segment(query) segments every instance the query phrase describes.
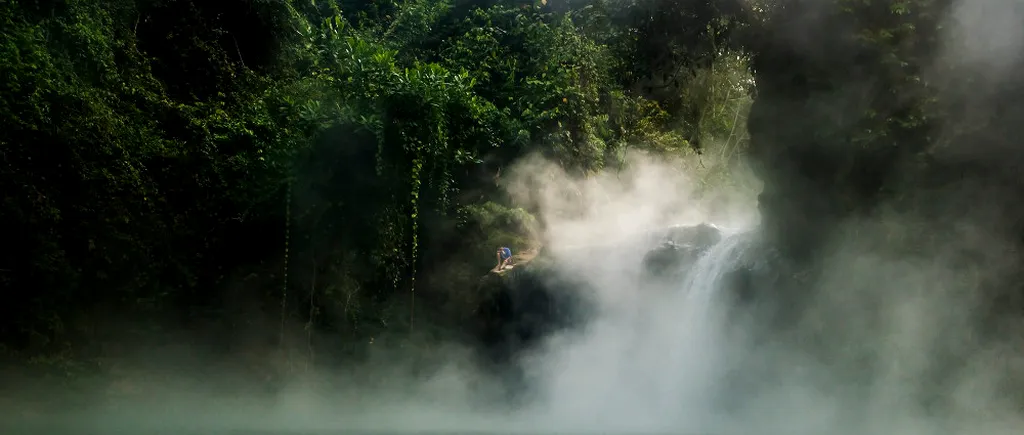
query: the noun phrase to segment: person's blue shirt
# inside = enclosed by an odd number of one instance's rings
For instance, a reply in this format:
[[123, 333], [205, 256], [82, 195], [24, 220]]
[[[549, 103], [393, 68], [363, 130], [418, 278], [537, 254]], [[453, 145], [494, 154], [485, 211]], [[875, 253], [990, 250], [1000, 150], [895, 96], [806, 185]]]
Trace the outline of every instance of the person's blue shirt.
[[504, 260], [510, 258], [512, 254], [510, 249], [507, 247], [502, 247], [501, 250], [501, 256], [502, 260]]

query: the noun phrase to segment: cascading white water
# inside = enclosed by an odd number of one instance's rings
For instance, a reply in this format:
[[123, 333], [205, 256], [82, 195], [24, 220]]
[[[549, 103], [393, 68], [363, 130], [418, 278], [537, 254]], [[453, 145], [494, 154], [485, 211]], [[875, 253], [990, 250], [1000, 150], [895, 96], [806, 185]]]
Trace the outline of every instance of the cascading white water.
[[547, 412], [558, 421], [544, 423], [556, 427], [566, 423], [565, 430], [634, 431], [674, 431], [681, 427], [710, 428], [718, 381], [728, 368], [730, 356], [721, 331], [719, 312], [714, 296], [728, 273], [741, 268], [753, 243], [751, 234], [742, 233], [727, 236], [700, 256], [675, 290], [668, 293], [645, 291], [634, 283], [631, 287], [611, 275], [624, 273], [622, 269], [605, 272], [601, 270], [592, 272], [591, 281], [606, 286], [597, 292], [605, 295], [602, 310], [581, 338], [577, 335], [555, 338], [538, 360], [537, 378], [545, 389]]
[[715, 303], [727, 274], [745, 266], [746, 254], [753, 244], [751, 233], [741, 233], [728, 236], [699, 256], [675, 291], [657, 305], [648, 308], [655, 311], [658, 321], [650, 322], [650, 328], [646, 333], [658, 339], [649, 341], [645, 347], [651, 355], [662, 354], [663, 360], [648, 367], [650, 377], [657, 380], [657, 393], [654, 397], [666, 413], [674, 412], [685, 417], [683, 424], [705, 426], [710, 415], [715, 415], [712, 397], [717, 395], [721, 378], [725, 376], [733, 359], [722, 327], [725, 325], [723, 306]]
[[722, 279], [726, 274], [744, 266], [748, 257], [747, 253], [753, 245], [753, 233], [744, 232], [727, 236], [720, 242], [714, 245], [699, 257], [681, 284], [681, 291], [687, 295], [687, 304], [692, 305], [698, 305], [702, 303], [710, 303], [712, 297], [721, 284]]

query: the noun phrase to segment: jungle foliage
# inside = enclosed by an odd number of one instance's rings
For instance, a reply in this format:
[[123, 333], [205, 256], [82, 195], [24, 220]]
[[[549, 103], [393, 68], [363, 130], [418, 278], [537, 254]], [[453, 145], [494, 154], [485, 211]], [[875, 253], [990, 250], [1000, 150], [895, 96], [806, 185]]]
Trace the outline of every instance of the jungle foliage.
[[[264, 341], [316, 331], [348, 343], [395, 331], [439, 335], [464, 321], [474, 282], [491, 266], [494, 245], [531, 248], [540, 221], [510, 200], [494, 182], [519, 157], [537, 152], [579, 176], [621, 166], [627, 149], [689, 156], [715, 142], [742, 152], [751, 80], [744, 53], [726, 43], [741, 22], [709, 4], [657, 0], [619, 1], [416, 0], [336, 1], [53, 0], [0, 2], [0, 101], [4, 250], [0, 263], [0, 336], [11, 355], [54, 355], [87, 359], [102, 353], [96, 343], [171, 334], [166, 325], [191, 325], [228, 336], [247, 330], [274, 331]], [[679, 33], [676, 17], [688, 25]]]

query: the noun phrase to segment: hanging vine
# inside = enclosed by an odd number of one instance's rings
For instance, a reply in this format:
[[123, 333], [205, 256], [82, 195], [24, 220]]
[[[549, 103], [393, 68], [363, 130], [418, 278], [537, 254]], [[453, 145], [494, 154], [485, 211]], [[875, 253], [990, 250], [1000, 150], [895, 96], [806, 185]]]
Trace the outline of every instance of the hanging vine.
[[285, 346], [285, 331], [287, 315], [288, 282], [289, 250], [291, 223], [291, 201], [293, 184], [291, 178], [289, 178], [286, 185], [285, 200], [284, 245], [283, 265], [282, 275], [281, 312], [279, 336], [279, 344], [283, 349]]
[[[411, 182], [411, 238], [410, 267], [410, 303], [409, 324], [410, 332], [413, 330], [415, 317], [415, 300], [417, 264], [419, 244], [418, 234], [419, 228], [419, 206], [421, 182], [421, 175], [423, 163], [422, 157], [418, 156], [412, 161]], [[417, 154], [422, 154], [421, 147], [417, 146]]]

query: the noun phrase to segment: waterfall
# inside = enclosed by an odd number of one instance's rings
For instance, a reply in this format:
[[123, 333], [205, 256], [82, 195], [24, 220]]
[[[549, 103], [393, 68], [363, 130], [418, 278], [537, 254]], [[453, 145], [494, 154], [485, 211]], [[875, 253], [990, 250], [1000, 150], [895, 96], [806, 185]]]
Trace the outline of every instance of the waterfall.
[[720, 326], [720, 311], [715, 296], [728, 273], [747, 266], [754, 242], [750, 232], [728, 235], [697, 258], [673, 292], [650, 292], [598, 274], [591, 277], [592, 282], [608, 284], [599, 293], [607, 296], [604, 308], [590, 324], [584, 334], [555, 337], [531, 367], [540, 372], [535, 379], [546, 391], [546, 411], [559, 420], [545, 422], [550, 429], [611, 431], [661, 431], [677, 429], [683, 424], [689, 427], [701, 427], [699, 420], [714, 414], [712, 408], [718, 382], [725, 374], [731, 361]]
[[[709, 415], [714, 415], [714, 399], [719, 393], [722, 381], [735, 361], [723, 327], [728, 323], [720, 296], [728, 274], [748, 266], [749, 253], [754, 245], [752, 233], [738, 233], [726, 237], [698, 257], [674, 292], [647, 309], [659, 320], [650, 323], [641, 334], [648, 334], [655, 338], [645, 343], [645, 351], [651, 358], [646, 367], [648, 374], [657, 387], [655, 396], [665, 414], [676, 412], [684, 421], [673, 421], [672, 427], [680, 424], [704, 426], [699, 420], [707, 420]], [[661, 360], [653, 359], [660, 354]]]
[[690, 270], [685, 279], [681, 284], [683, 293], [687, 295], [687, 303], [696, 305], [710, 303], [713, 296], [722, 283], [722, 279], [726, 274], [748, 265], [749, 251], [753, 245], [753, 233], [745, 232], [728, 236], [701, 255]]

